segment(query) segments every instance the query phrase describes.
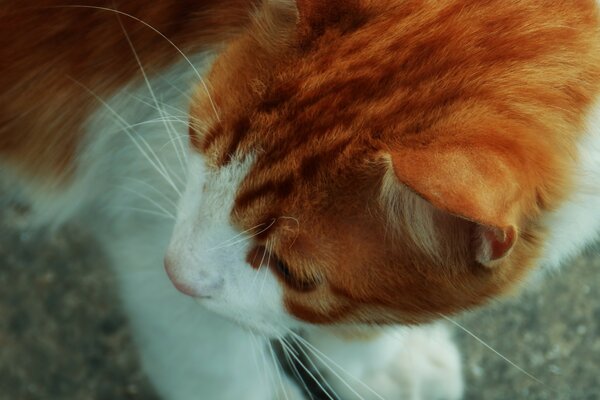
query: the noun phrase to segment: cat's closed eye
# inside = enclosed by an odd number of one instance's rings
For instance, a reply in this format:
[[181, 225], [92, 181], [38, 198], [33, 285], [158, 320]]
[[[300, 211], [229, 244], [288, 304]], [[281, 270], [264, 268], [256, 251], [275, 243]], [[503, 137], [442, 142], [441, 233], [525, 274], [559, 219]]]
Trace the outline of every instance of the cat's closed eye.
[[292, 271], [288, 263], [275, 255], [271, 255], [272, 261], [270, 264], [275, 273], [290, 287], [295, 290], [303, 292], [307, 292], [316, 289], [320, 283], [320, 279], [301, 277]]

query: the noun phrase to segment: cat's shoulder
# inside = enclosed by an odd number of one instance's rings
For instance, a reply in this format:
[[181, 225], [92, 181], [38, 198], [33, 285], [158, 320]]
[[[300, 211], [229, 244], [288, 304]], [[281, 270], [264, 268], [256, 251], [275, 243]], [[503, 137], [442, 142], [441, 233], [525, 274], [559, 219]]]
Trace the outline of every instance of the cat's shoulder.
[[549, 215], [546, 221], [549, 232], [549, 237], [546, 243], [542, 264], [552, 268], [557, 266], [579, 253], [585, 248], [597, 242], [600, 237], [600, 101], [592, 109], [588, 116], [585, 135], [581, 137], [577, 147], [578, 153], [578, 160], [573, 191], [566, 202], [558, 209]]

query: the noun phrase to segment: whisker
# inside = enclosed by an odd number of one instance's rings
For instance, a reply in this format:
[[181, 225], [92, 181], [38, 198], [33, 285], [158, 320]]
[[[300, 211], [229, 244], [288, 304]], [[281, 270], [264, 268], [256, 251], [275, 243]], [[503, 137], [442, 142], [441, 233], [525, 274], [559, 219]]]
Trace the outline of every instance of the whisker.
[[[164, 123], [162, 122], [166, 119], [160, 118], [154, 118], [156, 119], [152, 119], [132, 124], [128, 124], [127, 127], [129, 129], [135, 128], [147, 125], [150, 125], [160, 123]], [[122, 127], [117, 130], [112, 131], [111, 130], [109, 134], [113, 134], [118, 133], [123, 131], [124, 130]], [[180, 122], [185, 123], [182, 121], [173, 119], [171, 122]], [[188, 135], [184, 135], [182, 136], [186, 136]]]
[[[249, 240], [255, 237], [268, 230], [275, 223], [275, 219], [269, 225], [262, 230], [246, 238], [243, 238], [233, 243], [230, 243], [226, 245], [219, 245], [219, 246], [208, 249], [210, 251], [220, 249], [227, 247], [230, 247], [239, 243], [241, 243]], [[265, 225], [263, 224], [265, 223], [261, 224], [259, 225]], [[255, 228], [250, 228], [253, 229]]]
[[307, 349], [311, 350], [314, 356], [318, 358], [324, 365], [328, 366], [331, 372], [351, 391], [358, 397], [361, 399], [363, 399], [334, 369], [330, 367], [324, 359], [325, 359], [334, 366], [344, 373], [350, 378], [359, 384], [364, 388], [381, 400], [385, 400], [373, 389], [367, 385], [359, 379], [355, 377], [347, 371], [337, 363], [314, 346], [309, 342], [289, 329], [287, 329], [288, 332], [303, 343]]
[[297, 240], [300, 228], [300, 223], [298, 219], [294, 217], [288, 216], [281, 216], [277, 218], [280, 219], [285, 219], [294, 221], [297, 225], [297, 231], [296, 235], [292, 241], [291, 242], [289, 246], [290, 250], [292, 248], [296, 241]]
[[[161, 105], [164, 107], [170, 106], [168, 104], [163, 102], [159, 102], [157, 98], [156, 101], [153, 98], [149, 99], [156, 103], [154, 104], [145, 100], [142, 96], [131, 94], [130, 97], [139, 102], [155, 110], [160, 112], [162, 110], [167, 116], [176, 121], [188, 124], [188, 117], [185, 113], [177, 114], [173, 114], [166, 111], [159, 106]], [[168, 118], [165, 117], [161, 117], [160, 121]], [[179, 112], [180, 110], [175, 109]]]
[[116, 209], [120, 209], [126, 211], [134, 211], [142, 213], [161, 217], [173, 220], [173, 217], [170, 215], [164, 214], [156, 211], [139, 208], [131, 207], [119, 207]]
[[[164, 119], [166, 127], [167, 125], [167, 130], [171, 139], [168, 143], [172, 143], [177, 157], [180, 164], [181, 170], [183, 172], [187, 170], [184, 160], [187, 159], [185, 148], [183, 144], [181, 139], [182, 135], [177, 133], [177, 131], [170, 120]], [[164, 108], [161, 112], [160, 110], [161, 114], [165, 114]]]
[[[182, 161], [187, 158], [186, 148], [181, 138], [188, 138], [188, 134], [180, 134], [173, 125], [174, 121], [180, 123], [187, 127], [189, 124], [189, 119], [188, 115], [162, 101], [158, 102], [155, 98], [155, 105], [145, 101], [144, 99], [138, 96], [132, 95], [132, 97], [143, 104], [156, 110], [162, 116], [159, 120], [163, 121], [171, 139], [160, 149], [163, 149], [167, 145], [173, 143], [173, 147], [179, 160], [182, 171], [186, 171], [186, 168]], [[166, 111], [165, 106], [176, 110], [179, 114], [173, 114]], [[176, 140], [179, 146], [174, 145]]]
[[[333, 392], [335, 395], [335, 392], [330, 386], [319, 371], [314, 365], [308, 356], [304, 352], [301, 348], [300, 344], [298, 343], [294, 337], [290, 338], [295, 341], [299, 346], [300, 350], [301, 350], [309, 362], [312, 364], [315, 371], [319, 376], [320, 380], [316, 377], [308, 367], [304, 365], [297, 355], [293, 353], [290, 353], [291, 355], [302, 368], [316, 384], [323, 393], [331, 400], [336, 400], [331, 395], [329, 391]], [[327, 390], [323, 387], [320, 381], [323, 381], [329, 390]]]
[[148, 188], [152, 190], [159, 195], [171, 205], [176, 209], [177, 205], [175, 201], [171, 199], [164, 193], [152, 185], [140, 179], [129, 177], [124, 178], [133, 182], [137, 184], [141, 184]]
[[283, 394], [286, 400], [289, 400], [289, 398], [283, 382], [282, 376], [279, 364], [277, 361], [273, 347], [271, 343], [267, 341], [267, 346], [272, 358], [276, 374]]
[[534, 381], [545, 386], [547, 385], [542, 381], [518, 365], [496, 350], [479, 337], [456, 321], [442, 314], [438, 315], [460, 329], [473, 338], [496, 355], [502, 359], [510, 365]]
[[[255, 226], [245, 230], [241, 232], [226, 240], [217, 246], [220, 246], [225, 245], [243, 235], [246, 233], [250, 232], [264, 225], [264, 223], [262, 223]], [[208, 249], [211, 250], [216, 249], [221, 247], [215, 247]]]
[[[186, 138], [190, 137], [186, 134], [180, 134], [178, 135], [177, 135], [165, 142], [160, 148], [160, 150], [164, 150], [164, 148], [171, 144], [173, 144], [175, 141], [176, 140], [179, 142], [181, 142], [182, 138]], [[187, 159], [187, 155], [184, 156], [185, 159]], [[179, 121], [171, 121], [174, 122], [181, 122]], [[185, 155], [185, 150], [184, 149], [184, 153]], [[185, 172], [185, 167], [184, 170]]]
[[220, 117], [205, 80], [191, 61], [180, 48], [171, 41], [168, 37], [148, 23], [132, 15], [116, 9], [106, 7], [87, 5], [59, 5], [57, 6], [50, 6], [50, 8], [84, 8], [100, 10], [111, 12], [130, 18], [142, 24], [153, 31], [160, 36], [170, 44], [184, 59], [190, 66], [203, 86], [218, 121], [220, 121]]
[[[187, 127], [189, 124], [187, 115], [176, 115], [166, 112], [164, 108], [166, 106], [170, 107], [171, 106], [163, 102], [156, 102], [156, 105], [151, 104], [140, 97], [132, 94], [131, 97], [143, 104], [158, 111], [162, 118], [159, 118], [136, 124], [130, 125], [130, 127], [143, 125], [151, 122], [155, 123], [162, 122], [165, 127], [170, 138], [159, 150], [162, 150], [169, 145], [172, 145], [176, 153], [182, 171], [185, 175], [187, 169], [183, 161], [187, 159], [186, 147], [183, 138], [189, 138], [188, 134], [180, 134], [174, 126], [173, 123], [181, 123]], [[163, 105], [162, 109], [158, 104]]]
[[285, 359], [292, 370], [292, 372], [296, 378], [296, 379], [300, 381], [304, 389], [304, 391], [310, 398], [310, 400], [314, 400], [313, 396], [305, 381], [298, 370], [294, 362], [288, 353], [293, 352], [297, 355], [296, 351], [292, 347], [289, 343], [287, 343], [284, 337], [280, 337], [282, 338], [278, 338], [279, 343], [281, 344]]
[[[256, 283], [257, 278], [260, 274], [261, 273], [264, 266], [263, 264], [266, 256], [267, 250], [266, 245], [263, 249], [263, 254], [260, 263], [259, 262], [259, 267], [257, 272], [253, 278], [253, 282], [252, 280], [250, 287], [251, 288], [251, 292], [254, 292], [254, 287]], [[265, 274], [269, 272], [267, 271], [266, 270]], [[263, 281], [264, 283], [264, 279], [263, 277]]]
[[123, 186], [120, 188], [123, 189], [129, 192], [139, 196], [144, 199], [146, 200], [155, 206], [161, 211], [175, 220], [175, 216], [161, 205], [157, 202], [148, 196], [142, 193], [136, 191], [130, 188]]
[[257, 354], [257, 351], [260, 351], [260, 344], [257, 344], [258, 340], [255, 335], [253, 331], [249, 331], [250, 335], [249, 337], [251, 340], [253, 353], [253, 357], [257, 368], [257, 371], [261, 371], [262, 369], [262, 373], [260, 374], [262, 383], [266, 386], [269, 384], [268, 382], [265, 363], [263, 361], [263, 366], [264, 367], [260, 368], [259, 361]]
[[[142, 75], [149, 92], [156, 105], [157, 109], [163, 118], [165, 117], [162, 113], [160, 108], [155, 94], [138, 54], [118, 14], [117, 19], [120, 26], [123, 32], [125, 38], [131, 50]], [[156, 157], [158, 162], [162, 167], [164, 171], [168, 174], [166, 167], [162, 163], [158, 157]], [[175, 176], [179, 181], [182, 185], [184, 183], [179, 176], [175, 175]], [[170, 135], [166, 122], [164, 122], [165, 128]]]
[[182, 90], [169, 80], [164, 78], [162, 78], [163, 83], [164, 82], [179, 93], [180, 94], [185, 97], [188, 101], [192, 101], [193, 98], [192, 97], [189, 93]]
[[[181, 193], [172, 180], [152, 159], [133, 136], [129, 128], [127, 123], [107, 102], [86, 86], [72, 77], [68, 76], [68, 78], [81, 87], [91, 95], [107, 109], [123, 127], [124, 131], [133, 143], [155, 169], [169, 184], [176, 192], [181, 197]], [[158, 157], [152, 148], [142, 136], [139, 136], [139, 140], [143, 143], [151, 154], [158, 159]]]

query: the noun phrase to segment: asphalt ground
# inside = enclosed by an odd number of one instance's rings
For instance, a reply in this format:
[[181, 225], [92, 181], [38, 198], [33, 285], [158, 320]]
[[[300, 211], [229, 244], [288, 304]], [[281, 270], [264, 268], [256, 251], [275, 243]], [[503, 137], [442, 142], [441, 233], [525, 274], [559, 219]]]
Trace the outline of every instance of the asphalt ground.
[[[84, 227], [73, 224], [53, 233], [26, 230], [27, 208], [0, 201], [0, 400], [158, 400], [140, 368], [127, 320], [120, 307], [114, 279], [92, 233]], [[527, 288], [522, 293], [456, 319], [455, 336], [463, 352], [467, 389], [466, 400], [533, 399], [600, 399], [600, 251], [593, 249], [558, 272]]]

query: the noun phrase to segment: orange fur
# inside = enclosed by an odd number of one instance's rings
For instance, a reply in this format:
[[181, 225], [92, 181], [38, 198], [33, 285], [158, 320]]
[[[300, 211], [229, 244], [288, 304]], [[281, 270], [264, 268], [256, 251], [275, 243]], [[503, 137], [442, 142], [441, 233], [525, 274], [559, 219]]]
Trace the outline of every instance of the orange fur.
[[[315, 278], [320, 283], [309, 293], [287, 286], [286, 299], [289, 310], [299, 318], [319, 323], [344, 320], [417, 322], [477, 305], [512, 288], [535, 264], [545, 235], [539, 224], [544, 214], [558, 206], [569, 188], [577, 138], [582, 134], [584, 119], [600, 90], [600, 44], [598, 11], [594, 1], [515, 0], [477, 1], [360, 1], [334, 5], [302, 0], [296, 30], [284, 26], [289, 16], [254, 27], [276, 26], [288, 36], [288, 42], [275, 47], [254, 31], [235, 40], [216, 62], [209, 78], [221, 117], [219, 123], [211, 117], [204, 93], [199, 92], [191, 114], [208, 124], [191, 128], [193, 143], [219, 167], [234, 156], [256, 151], [259, 160], [239, 191], [232, 217], [241, 230], [280, 216], [292, 216], [300, 222], [293, 234], [276, 226], [258, 244], [270, 243], [276, 256], [285, 261], [297, 279]], [[390, 218], [390, 205], [408, 201], [416, 205], [409, 210], [420, 214]], [[420, 235], [410, 223], [414, 220], [425, 221]], [[397, 189], [390, 183], [389, 168], [395, 172]], [[415, 196], [423, 197], [435, 207], [427, 207]], [[487, 253], [479, 248], [482, 241], [489, 241]]]
[[0, 59], [2, 63], [0, 78], [0, 156], [17, 163], [31, 176], [35, 176], [46, 182], [68, 175], [73, 170], [76, 153], [81, 145], [83, 125], [91, 112], [98, 107], [98, 102], [84, 87], [105, 99], [131, 81], [140, 79], [139, 68], [120, 25], [121, 21], [149, 74], [155, 74], [180, 56], [175, 49], [158, 34], [140, 22], [112, 11], [84, 7], [101, 7], [116, 10], [134, 16], [164, 34], [185, 52], [189, 52], [214, 46], [235, 35], [248, 22], [249, 12], [257, 2], [249, 0], [159, 1], [147, 2], [123, 0], [95, 0], [72, 2], [83, 7], [63, 7], [70, 2], [59, 0], [33, 0], [17, 1], [3, 0], [0, 9]]
[[[117, 1], [117, 7], [155, 26], [186, 51], [205, 47], [226, 37], [232, 38], [208, 74], [211, 100], [200, 87], [191, 107], [191, 145], [206, 156], [212, 169], [225, 165], [236, 155], [256, 153], [258, 161], [240, 188], [231, 219], [242, 230], [276, 220], [269, 230], [255, 239], [258, 250], [267, 244], [290, 269], [282, 278], [288, 310], [299, 318], [319, 324], [352, 320], [372, 322], [418, 322], [477, 305], [514, 287], [534, 265], [544, 238], [540, 218], [559, 204], [569, 188], [577, 138], [582, 132], [585, 116], [600, 92], [600, 26], [597, 6], [593, 0], [408, 0], [298, 1], [298, 10], [291, 1], [266, 1], [253, 18], [247, 17], [253, 1], [158, 1], [149, 5], [135, 1]], [[80, 140], [81, 125], [95, 103], [69, 76], [105, 97], [134, 78], [137, 67], [114, 14], [91, 9], [47, 9], [32, 1], [0, 13], [0, 37], [11, 40], [0, 47], [1, 59], [7, 66], [0, 78], [0, 152], [37, 173], [50, 169], [63, 173], [70, 168]], [[175, 51], [151, 31], [126, 18], [121, 18], [144, 63], [155, 72], [172, 60]], [[491, 239], [492, 256], [489, 265], [480, 262], [478, 245]], [[48, 18], [58, 21], [52, 32], [38, 27]], [[249, 28], [235, 36], [230, 32], [250, 21]], [[92, 4], [113, 7], [114, 2], [97, 1]], [[423, 221], [417, 233], [411, 223]], [[48, 0], [42, 6], [55, 5], [60, 1]], [[199, 18], [183, 18], [201, 11]]]

